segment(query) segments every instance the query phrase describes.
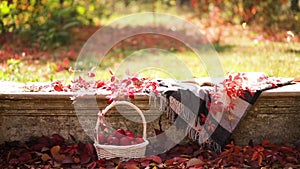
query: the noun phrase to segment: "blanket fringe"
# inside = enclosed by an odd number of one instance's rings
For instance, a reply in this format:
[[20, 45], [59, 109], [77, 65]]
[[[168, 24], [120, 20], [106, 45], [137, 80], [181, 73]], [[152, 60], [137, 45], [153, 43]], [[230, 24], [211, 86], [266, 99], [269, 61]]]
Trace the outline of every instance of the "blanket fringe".
[[201, 147], [212, 150], [218, 153], [222, 152], [222, 146], [214, 141], [210, 138], [208, 138], [204, 143], [200, 144]]

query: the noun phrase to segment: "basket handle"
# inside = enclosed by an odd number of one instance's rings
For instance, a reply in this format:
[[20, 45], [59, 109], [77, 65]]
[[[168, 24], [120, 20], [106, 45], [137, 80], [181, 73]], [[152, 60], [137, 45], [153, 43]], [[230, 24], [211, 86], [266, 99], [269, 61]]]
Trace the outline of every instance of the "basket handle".
[[[147, 129], [146, 125], [146, 121], [142, 111], [135, 105], [133, 103], [126, 101], [113, 101], [112, 103], [105, 108], [102, 112], [102, 114], [106, 114], [110, 109], [117, 105], [127, 105], [133, 108], [138, 112], [142, 119], [143, 127], [143, 135], [142, 137], [145, 141], [146, 139], [146, 133]], [[100, 123], [99, 118], [97, 118], [96, 129], [95, 127], [96, 136], [95, 141], [98, 145], [99, 144], [98, 140], [99, 132], [99, 127]]]

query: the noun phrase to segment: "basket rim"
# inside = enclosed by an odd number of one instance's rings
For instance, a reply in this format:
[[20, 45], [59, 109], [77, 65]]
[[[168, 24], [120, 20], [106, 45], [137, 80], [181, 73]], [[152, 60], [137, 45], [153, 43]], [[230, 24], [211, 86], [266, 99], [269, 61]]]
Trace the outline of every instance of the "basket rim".
[[148, 140], [144, 140], [144, 142], [139, 144], [129, 145], [125, 146], [119, 145], [106, 145], [100, 144], [96, 142], [94, 144], [95, 147], [100, 148], [107, 149], [105, 148], [110, 149], [123, 149], [121, 150], [125, 149], [136, 148], [141, 148], [146, 146], [150, 143], [149, 142]]

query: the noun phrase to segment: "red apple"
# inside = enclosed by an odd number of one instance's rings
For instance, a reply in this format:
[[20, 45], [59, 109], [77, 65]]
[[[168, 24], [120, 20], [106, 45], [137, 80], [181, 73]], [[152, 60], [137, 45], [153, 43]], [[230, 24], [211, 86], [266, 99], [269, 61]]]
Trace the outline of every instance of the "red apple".
[[109, 143], [109, 144], [114, 145], [119, 145], [119, 139], [117, 137], [113, 137], [112, 135], [111, 140]]
[[125, 131], [125, 135], [129, 137], [134, 138], [135, 136], [131, 131], [127, 130]]
[[130, 139], [126, 136], [122, 137], [120, 140], [120, 144], [121, 146], [125, 146], [130, 145]]
[[113, 135], [115, 137], [120, 138], [124, 136], [125, 135], [125, 131], [122, 129], [118, 129], [118, 131], [117, 129]]
[[106, 142], [110, 144], [112, 141], [112, 137], [114, 136], [108, 136], [106, 140]]
[[138, 144], [137, 143], [137, 142], [133, 140], [129, 143], [132, 145]]
[[116, 132], [121, 133], [119, 134], [125, 135], [125, 133], [124, 129], [120, 128], [121, 129], [117, 129]]
[[138, 143], [137, 144], [143, 143], [144, 141], [144, 139], [140, 137], [138, 137], [134, 140]]
[[101, 144], [106, 142], [106, 136], [101, 134], [98, 136], [98, 142], [101, 143]]

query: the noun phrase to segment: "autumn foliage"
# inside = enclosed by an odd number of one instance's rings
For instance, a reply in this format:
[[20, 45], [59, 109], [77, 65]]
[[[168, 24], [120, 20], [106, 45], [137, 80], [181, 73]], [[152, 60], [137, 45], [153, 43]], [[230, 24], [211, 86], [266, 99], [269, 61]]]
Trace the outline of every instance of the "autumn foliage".
[[[188, 168], [192, 169], [199, 168], [259, 168], [263, 167], [270, 168], [300, 168], [300, 146], [291, 147], [293, 146], [277, 145], [273, 144], [268, 141], [264, 141], [260, 144], [255, 145], [250, 141], [249, 145], [245, 146], [239, 146], [232, 143], [228, 145], [221, 153], [217, 153], [204, 147], [200, 147], [197, 143], [190, 143], [178, 145], [167, 152], [157, 155], [151, 155], [147, 157], [139, 159], [130, 159], [127, 161], [120, 161], [120, 159], [114, 159], [106, 160], [97, 158], [93, 145], [89, 143], [84, 143], [76, 141], [74, 137], [70, 135], [72, 141], [66, 142], [64, 138], [57, 134], [54, 134], [50, 137], [43, 136], [36, 138], [30, 138], [28, 142], [22, 143], [17, 141], [11, 142], [6, 142], [0, 146], [0, 168], [41, 168], [45, 169], [56, 168], [88, 168], [92, 169], [99, 168], [116, 168], [120, 169], [125, 168], [135, 169], [140, 168], [173, 168], [177, 169]], [[151, 152], [151, 145], [147, 150]]]

